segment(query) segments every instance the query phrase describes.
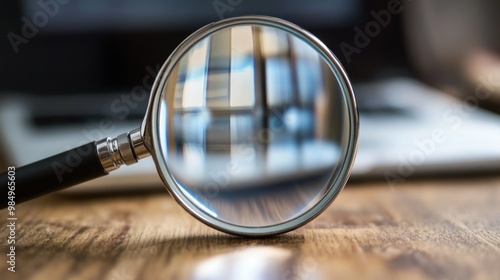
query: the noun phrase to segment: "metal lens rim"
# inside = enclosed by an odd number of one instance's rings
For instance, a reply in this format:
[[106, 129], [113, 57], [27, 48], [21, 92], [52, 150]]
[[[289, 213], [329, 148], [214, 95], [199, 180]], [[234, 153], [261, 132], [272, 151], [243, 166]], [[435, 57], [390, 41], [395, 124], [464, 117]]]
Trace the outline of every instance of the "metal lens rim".
[[[356, 153], [359, 124], [358, 113], [352, 87], [348, 77], [340, 62], [330, 50], [318, 39], [307, 31], [294, 24], [281, 19], [265, 16], [245, 16], [227, 19], [207, 25], [198, 30], [188, 37], [177, 47], [164, 64], [155, 82], [148, 110], [148, 115], [143, 126], [143, 134], [146, 138], [151, 136], [151, 153], [154, 159], [158, 172], [168, 191], [184, 209], [197, 219], [209, 226], [223, 232], [235, 235], [253, 237], [274, 235], [284, 233], [297, 228], [309, 222], [326, 209], [341, 191], [347, 182]], [[202, 39], [219, 30], [238, 25], [261, 25], [273, 27], [289, 32], [307, 42], [319, 52], [333, 71], [344, 95], [348, 111], [349, 122], [348, 149], [337, 177], [329, 179], [329, 189], [320, 201], [308, 211], [290, 220], [274, 225], [259, 227], [240, 226], [225, 222], [205, 212], [194, 204], [190, 199], [186, 197], [169, 171], [163, 155], [159, 133], [159, 111], [161, 103], [163, 89], [172, 69], [188, 50]]]

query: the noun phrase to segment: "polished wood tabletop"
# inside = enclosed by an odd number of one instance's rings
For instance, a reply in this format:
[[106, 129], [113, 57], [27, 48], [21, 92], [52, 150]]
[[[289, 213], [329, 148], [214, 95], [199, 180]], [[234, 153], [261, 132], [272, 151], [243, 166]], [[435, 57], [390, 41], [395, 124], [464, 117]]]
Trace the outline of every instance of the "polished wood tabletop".
[[[469, 178], [410, 181], [390, 188], [384, 181], [365, 183], [349, 183], [333, 204], [315, 220], [300, 229], [279, 236], [267, 238], [244, 238], [231, 236], [211, 229], [190, 216], [164, 191], [135, 194], [72, 196], [52, 195], [16, 206], [16, 272], [9, 272], [7, 237], [10, 231], [4, 224], [0, 231], [0, 279], [276, 279], [500, 279], [500, 178], [495, 177]], [[7, 211], [2, 209], [1, 216], [6, 224]]]

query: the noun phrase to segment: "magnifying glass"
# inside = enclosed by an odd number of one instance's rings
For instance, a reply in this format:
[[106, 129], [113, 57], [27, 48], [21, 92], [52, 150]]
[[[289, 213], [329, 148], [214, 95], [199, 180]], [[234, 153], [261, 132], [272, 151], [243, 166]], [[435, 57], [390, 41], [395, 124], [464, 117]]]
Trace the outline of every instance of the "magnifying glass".
[[61, 189], [108, 174], [122, 165], [130, 165], [145, 157], [153, 156], [158, 172], [168, 191], [185, 210], [207, 225], [227, 233], [244, 236], [263, 236], [283, 233], [304, 225], [318, 215], [334, 200], [346, 183], [356, 152], [358, 128], [358, 116], [352, 88], [346, 73], [338, 60], [322, 42], [305, 30], [284, 20], [262, 16], [244, 16], [220, 21], [203, 27], [184, 40], [167, 59], [155, 80], [146, 115], [141, 127], [113, 138], [105, 138], [19, 168], [10, 170], [0, 175], [2, 194], [0, 200], [3, 208]]

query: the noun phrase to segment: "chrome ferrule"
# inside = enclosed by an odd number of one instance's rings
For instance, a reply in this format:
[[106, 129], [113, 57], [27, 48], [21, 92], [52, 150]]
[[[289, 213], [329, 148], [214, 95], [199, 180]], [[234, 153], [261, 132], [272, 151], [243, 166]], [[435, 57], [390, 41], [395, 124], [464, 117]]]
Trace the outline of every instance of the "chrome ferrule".
[[140, 159], [141, 159], [150, 155], [144, 144], [139, 128], [126, 133], [120, 134], [118, 137], [114, 138], [107, 137], [95, 142], [99, 159], [103, 168], [108, 173], [117, 169], [122, 165], [130, 165], [136, 163]]

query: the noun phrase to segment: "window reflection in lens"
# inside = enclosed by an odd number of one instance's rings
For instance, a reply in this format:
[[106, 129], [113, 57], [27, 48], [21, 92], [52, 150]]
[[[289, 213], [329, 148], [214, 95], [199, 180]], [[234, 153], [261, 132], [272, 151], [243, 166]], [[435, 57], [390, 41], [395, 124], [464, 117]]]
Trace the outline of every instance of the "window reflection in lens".
[[346, 106], [332, 70], [314, 48], [296, 36], [274, 27], [241, 25], [219, 30], [195, 44], [177, 63], [171, 73], [163, 90], [164, 101], [159, 111], [164, 117], [168, 131], [161, 136], [162, 149], [169, 171], [181, 187], [184, 195], [203, 211], [225, 222], [237, 225], [255, 227], [271, 225], [287, 221], [300, 215], [316, 204], [328, 190], [332, 179], [340, 169], [347, 146], [347, 138], [342, 131], [347, 127]]

